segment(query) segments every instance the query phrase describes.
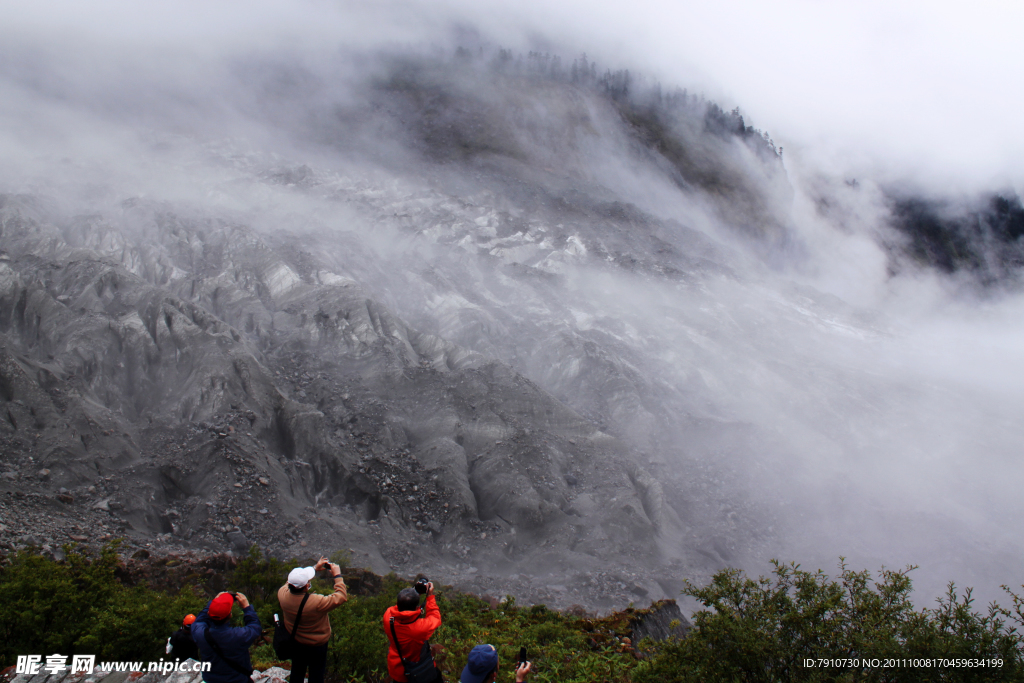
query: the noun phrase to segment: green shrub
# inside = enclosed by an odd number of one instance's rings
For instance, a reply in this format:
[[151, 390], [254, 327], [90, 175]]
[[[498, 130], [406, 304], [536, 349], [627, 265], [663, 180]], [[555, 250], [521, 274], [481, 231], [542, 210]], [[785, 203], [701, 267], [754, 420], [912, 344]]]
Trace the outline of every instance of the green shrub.
[[284, 562], [272, 557], [265, 557], [257, 546], [253, 545], [247, 555], [240, 560], [231, 574], [228, 584], [230, 590], [242, 592], [250, 601], [260, 614], [261, 622], [266, 626], [273, 622], [262, 620], [266, 611], [267, 617], [280, 610], [276, 592], [286, 582], [288, 573], [294, 568], [300, 565], [299, 561], [294, 559]]
[[[919, 610], [911, 604], [909, 571], [883, 571], [875, 583], [868, 572], [854, 572], [841, 563], [837, 579], [776, 562], [772, 576], [752, 579], [735, 569], [722, 570], [703, 588], [688, 584], [684, 593], [699, 599], [705, 607], [694, 616], [694, 627], [685, 638], [630, 647], [623, 641], [639, 611], [630, 609], [601, 618], [573, 617], [537, 605], [520, 608], [510, 596], [496, 607], [478, 597], [443, 588], [437, 594], [443, 622], [431, 641], [439, 647], [435, 657], [447, 680], [457, 680], [472, 646], [487, 642], [498, 648], [503, 678], [507, 680], [520, 647], [525, 647], [536, 669], [530, 680], [539, 683], [742, 681], [746, 682], [819, 681], [1015, 681], [1024, 679], [1024, 641], [1015, 629], [1024, 626], [1024, 600], [1010, 591], [1011, 607], [992, 605], [986, 614], [976, 613], [969, 589], [961, 596], [952, 584], [936, 608]], [[29, 551], [15, 554], [0, 571], [0, 664], [12, 664], [17, 654], [96, 654], [99, 660], [154, 660], [162, 656], [164, 643], [186, 613], [199, 611], [208, 601], [202, 586], [190, 585], [174, 596], [145, 586], [126, 587], [116, 579], [117, 545], [109, 545], [93, 558], [68, 547], [62, 564]], [[328, 648], [329, 677], [333, 681], [379, 683], [385, 680], [387, 643], [381, 617], [406, 582], [391, 573], [377, 595], [355, 595], [330, 614], [333, 635]], [[264, 557], [255, 547], [226, 578], [227, 585], [248, 595], [269, 633], [272, 613], [279, 611], [277, 591], [296, 562]], [[821, 668], [804, 666], [805, 659], [941, 659], [1003, 661], [1003, 668], [905, 667], [897, 669], [863, 666]], [[279, 664], [269, 644], [258, 643], [251, 652], [258, 668]], [[315, 580], [314, 592], [330, 593], [330, 581]]]
[[0, 661], [5, 665], [13, 664], [18, 654], [95, 654], [101, 659], [158, 659], [166, 639], [178, 626], [184, 615], [202, 608], [205, 602], [186, 591], [175, 597], [141, 587], [127, 588], [117, 581], [114, 572], [118, 563], [117, 544], [109, 544], [95, 557], [88, 557], [71, 546], [65, 546], [66, 561], [61, 563], [32, 552], [19, 552], [12, 557], [9, 564], [0, 568], [0, 623]]
[[[916, 610], [908, 598], [912, 587], [908, 569], [901, 571], [882, 570], [880, 581], [872, 585], [868, 571], [854, 572], [841, 563], [837, 582], [820, 571], [812, 573], [799, 569], [799, 565], [774, 562], [773, 578], [750, 579], [734, 568], [718, 572], [708, 586], [701, 588], [688, 584], [683, 593], [695, 597], [707, 608], [694, 615], [694, 627], [687, 637], [667, 644], [650, 660], [639, 665], [633, 679], [638, 683], [708, 681], [776, 682], [789, 681], [1019, 681], [1024, 673], [1024, 641], [1007, 620], [1023, 625], [1020, 599], [1014, 596], [1015, 613], [993, 605], [986, 616], [973, 612], [970, 591], [961, 597], [952, 585], [936, 609]], [[933, 660], [937, 658], [979, 661], [1002, 660], [1002, 668], [977, 668], [905, 666], [894, 668], [866, 665], [865, 660]], [[851, 665], [825, 668], [805, 666], [806, 660], [852, 660]]]
[[99, 612], [110, 603], [117, 590], [113, 575], [117, 560], [115, 548], [109, 547], [95, 561], [91, 561], [72, 549], [67, 548], [67, 563], [62, 567], [41, 555], [28, 552], [18, 552], [8, 565], [0, 568], [0, 589], [4, 598], [0, 607], [0, 655], [5, 665], [13, 663], [16, 655], [26, 653], [75, 653], [75, 642], [91, 629]]
[[509, 677], [521, 647], [527, 647], [527, 657], [533, 662], [535, 671], [530, 677], [530, 681], [580, 683], [596, 681], [628, 681], [630, 673], [637, 662], [632, 652], [625, 648], [612, 632], [629, 621], [610, 618], [593, 622], [564, 615], [540, 605], [520, 609], [510, 597], [495, 610], [488, 603], [474, 596], [451, 592], [442, 594], [439, 599], [443, 622], [433, 641], [445, 648], [444, 656], [438, 660], [447, 680], [458, 680], [470, 650], [477, 644], [490, 643], [498, 649], [501, 669]]
[[75, 646], [78, 651], [97, 655], [99, 661], [128, 660], [154, 661], [164, 656], [166, 639], [180, 626], [181, 620], [186, 614], [199, 612], [206, 605], [207, 599], [198, 597], [186, 590], [175, 597], [138, 586], [133, 588], [122, 588], [117, 598], [96, 614], [96, 618], [91, 628], [76, 641]]
[[352, 559], [352, 554], [350, 550], [346, 549], [340, 549], [332, 553], [328, 557], [329, 561], [337, 565], [342, 568], [346, 568], [350, 567]]

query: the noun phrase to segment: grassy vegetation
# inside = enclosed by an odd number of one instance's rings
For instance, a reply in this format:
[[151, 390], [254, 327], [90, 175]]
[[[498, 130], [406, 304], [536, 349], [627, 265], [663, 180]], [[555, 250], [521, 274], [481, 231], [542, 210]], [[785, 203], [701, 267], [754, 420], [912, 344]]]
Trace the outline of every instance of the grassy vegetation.
[[902, 571], [883, 570], [875, 583], [868, 572], [850, 570], [841, 559], [838, 578], [800, 569], [799, 565], [774, 562], [773, 577], [748, 578], [733, 568], [718, 572], [707, 587], [687, 586], [685, 593], [699, 599], [706, 608], [694, 615], [694, 628], [689, 637], [666, 644], [655, 658], [639, 667], [633, 678], [638, 683], [686, 683], [702, 681], [843, 681], [898, 682], [935, 681], [1024, 681], [1024, 641], [1017, 629], [1024, 626], [1021, 598], [1007, 589], [1012, 605], [1011, 610], [992, 604], [984, 615], [974, 611], [970, 588], [961, 596], [952, 583], [935, 609], [916, 609], [910, 601], [912, 566]]
[[[629, 622], [635, 610], [599, 619], [567, 616], [538, 605], [520, 608], [510, 596], [495, 607], [481, 598], [442, 587], [437, 596], [443, 623], [431, 640], [436, 646], [435, 659], [448, 680], [458, 680], [470, 649], [480, 643], [491, 643], [498, 649], [503, 668], [510, 666], [524, 645], [537, 670], [531, 681], [630, 681], [629, 673], [637, 664], [637, 655], [622, 641], [629, 634]], [[375, 682], [387, 680], [385, 657], [387, 642], [382, 625], [382, 615], [395, 601], [398, 591], [409, 586], [409, 582], [392, 574], [384, 577], [380, 592], [374, 595], [353, 595], [345, 605], [331, 613], [332, 636], [328, 653], [328, 668], [335, 680]], [[279, 587], [292, 563], [287, 564], [271, 559], [263, 559], [255, 551], [236, 568], [231, 584], [252, 599], [265, 626], [277, 608], [276, 591], [271, 599], [259, 605], [253, 597], [267, 595], [262, 587]], [[253, 649], [254, 666], [287, 665], [276, 660], [271, 646], [262, 643]], [[313, 583], [313, 591], [327, 594], [332, 589], [328, 582], [318, 578]]]
[[201, 610], [207, 600], [201, 594], [187, 589], [176, 595], [150, 590], [142, 586], [128, 587], [115, 580], [115, 570], [118, 564], [117, 545], [106, 546], [98, 556], [90, 558], [69, 548], [66, 562], [59, 563], [33, 552], [19, 552], [0, 571], [0, 662], [13, 665], [17, 654], [96, 654], [99, 660], [159, 659], [166, 639], [179, 625], [184, 614]]
[[[510, 596], [497, 605], [447, 588], [437, 594], [444, 623], [433, 638], [446, 680], [457, 680], [471, 647], [485, 641], [498, 647], [506, 681], [520, 646], [526, 646], [537, 671], [530, 680], [550, 682], [835, 681], [1024, 681], [1024, 641], [1016, 629], [1024, 626], [1024, 600], [1010, 592], [1011, 608], [992, 605], [984, 615], [974, 611], [969, 591], [960, 596], [953, 586], [935, 609], [916, 609], [909, 601], [911, 583], [907, 572], [883, 571], [876, 583], [867, 572], [854, 572], [841, 564], [837, 578], [801, 570], [798, 565], [777, 564], [772, 577], [749, 578], [737, 570], [720, 571], [707, 587], [689, 586], [684, 592], [699, 599], [706, 607], [694, 616], [694, 628], [687, 637], [665, 643], [629, 643], [631, 623], [642, 611], [631, 609], [601, 618], [559, 613], [538, 605], [520, 608]], [[12, 664], [17, 654], [97, 654], [100, 660], [159, 660], [166, 639], [186, 613], [200, 611], [209, 597], [199, 578], [175, 595], [141, 586], [129, 587], [116, 580], [117, 546], [110, 546], [91, 558], [67, 548], [67, 560], [60, 563], [28, 551], [6, 558], [0, 570], [0, 664]], [[370, 594], [356, 595], [330, 615], [334, 633], [329, 646], [329, 670], [332, 681], [386, 681], [384, 657], [387, 645], [380, 617], [407, 581], [390, 574]], [[300, 563], [265, 558], [255, 549], [227, 576], [227, 585], [248, 595], [268, 630], [278, 606], [276, 593], [289, 569]], [[276, 663], [272, 648], [263, 642], [253, 648], [253, 663], [261, 669]], [[870, 660], [932, 660], [931, 666], [881, 667], [864, 662]], [[807, 667], [805, 659], [857, 660], [853, 666]], [[313, 590], [327, 594], [332, 587], [318, 578]], [[937, 659], [953, 660], [961, 665], [941, 665]]]

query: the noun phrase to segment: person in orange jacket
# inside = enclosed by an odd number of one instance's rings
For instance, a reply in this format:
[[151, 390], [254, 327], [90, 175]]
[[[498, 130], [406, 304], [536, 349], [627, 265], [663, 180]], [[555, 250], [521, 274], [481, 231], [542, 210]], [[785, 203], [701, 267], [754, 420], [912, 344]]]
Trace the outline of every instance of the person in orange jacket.
[[428, 683], [443, 681], [440, 670], [435, 667], [427, 675], [418, 677], [414, 682], [407, 679], [404, 661], [415, 663], [419, 663], [426, 652], [429, 657], [429, 639], [437, 628], [441, 626], [441, 617], [434, 593], [434, 587], [432, 581], [425, 584], [426, 599], [422, 615], [420, 609], [419, 594], [415, 588], [406, 588], [399, 592], [396, 605], [388, 608], [383, 617], [383, 627], [389, 642], [387, 662], [389, 675], [397, 683]]

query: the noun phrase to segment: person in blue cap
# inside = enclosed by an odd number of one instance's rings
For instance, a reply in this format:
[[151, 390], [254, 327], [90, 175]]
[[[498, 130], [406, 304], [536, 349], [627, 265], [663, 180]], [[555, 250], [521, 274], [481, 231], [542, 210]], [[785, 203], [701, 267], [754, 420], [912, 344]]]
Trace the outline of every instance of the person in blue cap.
[[[460, 683], [492, 683], [496, 680], [499, 662], [497, 650], [490, 644], [482, 644], [474, 647], [469, 653], [467, 665], [463, 670], [460, 679]], [[526, 662], [517, 666], [515, 673], [515, 683], [523, 683], [532, 669], [532, 663]]]

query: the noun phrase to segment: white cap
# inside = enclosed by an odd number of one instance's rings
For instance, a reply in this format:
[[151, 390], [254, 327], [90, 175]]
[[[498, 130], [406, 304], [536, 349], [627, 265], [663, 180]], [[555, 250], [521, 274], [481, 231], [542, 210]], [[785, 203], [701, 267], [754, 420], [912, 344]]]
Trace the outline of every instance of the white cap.
[[303, 587], [310, 582], [315, 575], [315, 569], [312, 567], [298, 567], [290, 571], [287, 579], [288, 583], [296, 587]]

